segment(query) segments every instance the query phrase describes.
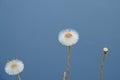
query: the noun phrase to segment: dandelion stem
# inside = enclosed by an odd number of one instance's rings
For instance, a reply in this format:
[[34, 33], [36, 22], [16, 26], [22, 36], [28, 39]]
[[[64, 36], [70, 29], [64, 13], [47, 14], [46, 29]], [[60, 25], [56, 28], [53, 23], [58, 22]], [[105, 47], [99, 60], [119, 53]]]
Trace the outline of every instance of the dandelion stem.
[[62, 80], [65, 80], [63, 75]]
[[68, 77], [70, 69], [70, 46], [68, 46], [68, 58], [67, 67], [66, 71], [65, 80], [68, 80]]
[[65, 80], [66, 72], [64, 72], [64, 74], [62, 78], [62, 80]]
[[104, 64], [106, 57], [107, 53], [106, 55], [105, 52], [102, 60], [102, 63], [100, 73], [100, 80], [102, 80], [103, 73], [104, 69]]
[[18, 76], [18, 80], [21, 80], [20, 74], [16, 75]]

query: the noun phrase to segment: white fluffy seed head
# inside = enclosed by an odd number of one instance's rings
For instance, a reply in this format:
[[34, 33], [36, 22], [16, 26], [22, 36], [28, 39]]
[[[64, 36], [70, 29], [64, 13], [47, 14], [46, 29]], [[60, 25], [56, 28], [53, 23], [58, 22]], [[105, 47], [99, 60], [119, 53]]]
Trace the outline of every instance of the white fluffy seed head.
[[77, 43], [79, 39], [79, 35], [77, 31], [72, 29], [65, 29], [67, 30], [62, 30], [59, 34], [58, 39], [61, 44], [67, 46], [71, 46]]
[[12, 60], [6, 63], [5, 68], [5, 72], [10, 75], [17, 75], [23, 71], [24, 67], [24, 66], [23, 62], [17, 59], [13, 60]]
[[103, 50], [104, 52], [108, 52], [108, 48], [106, 47], [104, 47]]

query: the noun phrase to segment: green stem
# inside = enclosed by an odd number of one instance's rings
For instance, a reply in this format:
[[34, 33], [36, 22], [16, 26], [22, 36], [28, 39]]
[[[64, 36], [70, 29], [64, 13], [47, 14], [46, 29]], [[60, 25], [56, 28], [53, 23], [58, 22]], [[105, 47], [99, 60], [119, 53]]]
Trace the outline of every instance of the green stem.
[[100, 73], [100, 80], [102, 80], [103, 73], [104, 69], [104, 63], [106, 58], [106, 54], [104, 54], [102, 61], [102, 63]]
[[67, 67], [66, 71], [65, 80], [68, 80], [68, 77], [70, 69], [70, 46], [68, 46], [68, 58]]
[[17, 75], [18, 79], [19, 80], [21, 80], [20, 74]]

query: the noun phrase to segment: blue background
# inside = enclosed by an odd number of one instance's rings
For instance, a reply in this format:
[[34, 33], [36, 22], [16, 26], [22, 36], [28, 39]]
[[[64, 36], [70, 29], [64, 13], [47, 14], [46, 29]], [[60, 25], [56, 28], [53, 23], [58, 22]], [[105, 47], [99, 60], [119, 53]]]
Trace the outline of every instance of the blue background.
[[69, 80], [99, 80], [99, 73], [101, 64], [101, 60], [103, 56], [102, 51], [103, 47], [109, 47], [109, 53], [106, 58], [104, 70], [103, 80], [120, 80], [120, 35], [119, 37], [120, 31], [120, 0], [0, 0], [0, 80], [17, 80], [17, 76], [10, 76], [5, 73], [4, 68], [7, 61], [13, 59], [17, 58], [23, 61], [25, 65], [25, 69], [21, 74], [22, 80], [61, 80], [62, 75], [66, 68], [67, 58], [67, 48], [59, 43], [58, 38], [58, 33], [62, 30], [68, 28], [72, 28], [77, 30], [80, 36], [79, 42], [71, 48], [71, 66]]

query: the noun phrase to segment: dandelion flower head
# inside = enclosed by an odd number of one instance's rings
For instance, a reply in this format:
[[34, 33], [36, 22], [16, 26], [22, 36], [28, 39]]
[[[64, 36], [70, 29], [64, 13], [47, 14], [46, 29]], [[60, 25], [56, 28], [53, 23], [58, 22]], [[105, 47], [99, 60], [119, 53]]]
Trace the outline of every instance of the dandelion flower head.
[[61, 31], [59, 34], [58, 39], [61, 44], [67, 46], [71, 46], [77, 43], [79, 39], [79, 35], [77, 31], [72, 29], [68, 29]]
[[104, 52], [108, 52], [108, 48], [106, 47], [104, 48], [103, 49]]
[[23, 71], [24, 67], [24, 66], [23, 62], [17, 59], [13, 60], [12, 60], [6, 63], [5, 70], [6, 73], [10, 75], [17, 75]]

